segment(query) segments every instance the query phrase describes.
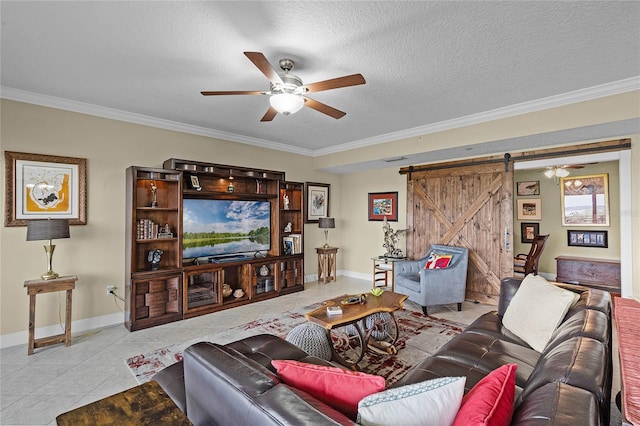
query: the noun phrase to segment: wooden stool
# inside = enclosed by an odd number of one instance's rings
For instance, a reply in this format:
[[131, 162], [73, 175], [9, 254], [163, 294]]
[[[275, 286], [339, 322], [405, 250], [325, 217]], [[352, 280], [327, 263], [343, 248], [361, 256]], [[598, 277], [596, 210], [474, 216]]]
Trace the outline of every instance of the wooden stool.
[[[28, 355], [33, 354], [35, 348], [64, 342], [66, 346], [70, 346], [71, 342], [71, 319], [72, 297], [72, 291], [75, 287], [75, 282], [79, 279], [74, 275], [70, 276], [65, 276], [54, 279], [46, 280], [39, 279], [25, 281], [24, 285], [30, 298], [29, 317], [29, 332]], [[53, 336], [35, 339], [35, 309], [36, 295], [38, 294], [66, 290], [66, 302], [65, 333]]]

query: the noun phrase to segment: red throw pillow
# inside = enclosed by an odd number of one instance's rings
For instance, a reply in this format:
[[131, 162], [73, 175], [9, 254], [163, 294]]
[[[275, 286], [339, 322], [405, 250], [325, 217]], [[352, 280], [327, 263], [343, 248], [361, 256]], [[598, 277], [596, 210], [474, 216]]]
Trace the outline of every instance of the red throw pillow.
[[447, 268], [453, 256], [454, 255], [449, 255], [439, 254], [432, 251], [429, 256], [425, 265], [425, 269], [434, 269]]
[[280, 377], [286, 384], [306, 392], [353, 419], [357, 418], [358, 402], [365, 397], [384, 390], [386, 385], [384, 377], [347, 370], [341, 368], [316, 365], [290, 360], [271, 360], [272, 364], [276, 369]]
[[513, 404], [515, 392], [515, 375], [517, 368], [517, 364], [506, 364], [490, 373], [477, 383], [464, 397], [457, 415], [452, 426], [474, 426], [478, 425], [489, 426], [505, 426], [510, 424], [513, 412]]

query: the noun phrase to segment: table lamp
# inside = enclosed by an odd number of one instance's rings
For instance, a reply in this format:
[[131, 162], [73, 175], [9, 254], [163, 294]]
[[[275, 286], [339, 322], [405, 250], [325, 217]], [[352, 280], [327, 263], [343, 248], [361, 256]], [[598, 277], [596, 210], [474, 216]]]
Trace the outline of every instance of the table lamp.
[[323, 247], [324, 248], [328, 248], [330, 247], [327, 241], [328, 239], [328, 229], [332, 229], [335, 228], [335, 218], [326, 217], [324, 218], [319, 218], [319, 228], [324, 229], [325, 239], [325, 243]]
[[27, 235], [26, 240], [28, 241], [49, 240], [49, 244], [44, 246], [48, 261], [48, 271], [40, 277], [44, 280], [54, 279], [60, 276], [52, 270], [52, 257], [56, 246], [52, 244], [52, 239], [70, 238], [69, 227], [69, 223], [68, 219], [44, 219], [42, 220], [29, 220], [27, 223]]

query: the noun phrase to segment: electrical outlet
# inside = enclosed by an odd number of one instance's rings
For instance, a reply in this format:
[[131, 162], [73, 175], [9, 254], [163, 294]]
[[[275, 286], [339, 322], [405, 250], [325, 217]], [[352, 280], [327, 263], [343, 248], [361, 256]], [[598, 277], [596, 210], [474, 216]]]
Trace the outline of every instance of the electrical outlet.
[[108, 285], [107, 288], [107, 294], [114, 294], [114, 293], [117, 288], [115, 285]]

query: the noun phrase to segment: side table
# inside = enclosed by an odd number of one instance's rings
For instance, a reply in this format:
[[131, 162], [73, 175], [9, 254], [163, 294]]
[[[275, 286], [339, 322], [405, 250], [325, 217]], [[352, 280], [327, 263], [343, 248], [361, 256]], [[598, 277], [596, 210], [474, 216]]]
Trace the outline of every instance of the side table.
[[[406, 256], [401, 258], [397, 257], [387, 257], [382, 256], [378, 257], [372, 257], [373, 263], [373, 286], [377, 287], [379, 282], [383, 283], [386, 288], [390, 280], [391, 285], [391, 291], [394, 292], [394, 270], [395, 262], [407, 260]], [[390, 271], [391, 276], [389, 280], [387, 275]]]
[[316, 248], [318, 256], [318, 282], [326, 283], [332, 280], [336, 281], [336, 259], [338, 248], [336, 247], [329, 247], [325, 248], [324, 247], [320, 248]]
[[[70, 346], [71, 342], [71, 325], [72, 291], [78, 278], [74, 275], [47, 280], [38, 279], [25, 281], [24, 285], [30, 298], [29, 315], [29, 332], [28, 355], [33, 355], [35, 347], [36, 348], [64, 342], [66, 346]], [[35, 339], [35, 313], [36, 295], [55, 291], [66, 291], [66, 304], [65, 327], [65, 333], [53, 336]]]

